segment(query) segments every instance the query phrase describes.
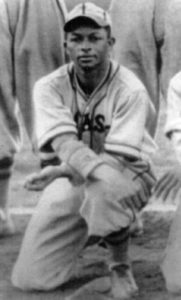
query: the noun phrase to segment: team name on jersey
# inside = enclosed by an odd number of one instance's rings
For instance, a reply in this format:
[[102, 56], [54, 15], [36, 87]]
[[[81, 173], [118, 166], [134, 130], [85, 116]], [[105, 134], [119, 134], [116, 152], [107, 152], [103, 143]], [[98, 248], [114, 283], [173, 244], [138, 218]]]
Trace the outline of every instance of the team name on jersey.
[[105, 122], [105, 116], [101, 114], [98, 114], [92, 118], [89, 113], [82, 115], [78, 112], [75, 115], [74, 119], [77, 125], [78, 129], [78, 131], [84, 132], [85, 131], [104, 133], [105, 132], [110, 128], [110, 125], [106, 125]]

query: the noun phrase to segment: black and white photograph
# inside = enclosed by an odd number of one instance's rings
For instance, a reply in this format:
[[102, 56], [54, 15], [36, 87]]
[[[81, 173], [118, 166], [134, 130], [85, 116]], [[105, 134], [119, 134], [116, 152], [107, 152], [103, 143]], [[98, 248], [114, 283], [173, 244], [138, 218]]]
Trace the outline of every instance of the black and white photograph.
[[181, 300], [181, 0], [0, 0], [0, 300]]

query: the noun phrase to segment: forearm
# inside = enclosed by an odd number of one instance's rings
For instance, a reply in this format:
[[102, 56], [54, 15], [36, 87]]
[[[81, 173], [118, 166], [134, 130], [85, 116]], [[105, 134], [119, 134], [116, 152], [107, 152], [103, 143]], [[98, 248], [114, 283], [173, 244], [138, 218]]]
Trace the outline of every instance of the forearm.
[[57, 153], [60, 159], [64, 162], [70, 166], [75, 170], [85, 179], [89, 176], [90, 173], [99, 166], [105, 164], [104, 160], [92, 150], [85, 145], [82, 141], [78, 141], [76, 135], [70, 134], [68, 135], [63, 135], [58, 137], [53, 140], [52, 145], [54, 149]]

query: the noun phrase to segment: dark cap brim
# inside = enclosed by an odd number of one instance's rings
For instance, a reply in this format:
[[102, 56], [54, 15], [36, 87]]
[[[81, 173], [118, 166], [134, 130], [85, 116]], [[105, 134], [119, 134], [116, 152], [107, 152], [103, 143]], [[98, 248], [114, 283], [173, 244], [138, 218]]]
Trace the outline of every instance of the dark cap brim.
[[77, 16], [77, 17], [66, 22], [64, 26], [64, 31], [67, 32], [71, 32], [77, 28], [85, 25], [97, 28], [105, 27], [107, 25], [102, 23], [101, 23], [94, 19], [86, 16]]

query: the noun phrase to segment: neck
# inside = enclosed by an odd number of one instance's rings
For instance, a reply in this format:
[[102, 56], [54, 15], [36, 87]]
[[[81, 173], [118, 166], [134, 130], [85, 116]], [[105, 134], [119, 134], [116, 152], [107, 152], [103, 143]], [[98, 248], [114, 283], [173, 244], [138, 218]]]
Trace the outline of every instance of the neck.
[[107, 73], [110, 62], [108, 60], [104, 65], [99, 67], [100, 68], [92, 69], [86, 69], [76, 70], [77, 77], [80, 85], [83, 90], [85, 93], [90, 95], [93, 92], [103, 79]]

